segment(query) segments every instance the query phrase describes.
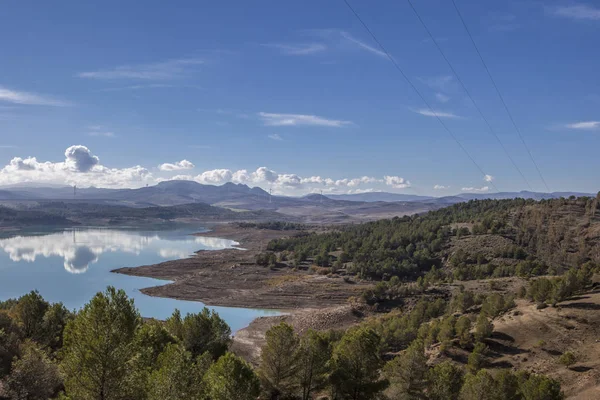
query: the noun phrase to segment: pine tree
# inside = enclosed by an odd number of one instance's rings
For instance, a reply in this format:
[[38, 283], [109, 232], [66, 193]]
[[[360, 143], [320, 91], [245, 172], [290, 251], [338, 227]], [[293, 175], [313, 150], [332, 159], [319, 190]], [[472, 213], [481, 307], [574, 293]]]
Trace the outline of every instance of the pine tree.
[[177, 400], [181, 399], [200, 400], [206, 399], [207, 392], [203, 380], [204, 375], [208, 369], [211, 363], [211, 357], [208, 353], [203, 357], [199, 357], [198, 362], [194, 362], [191, 353], [185, 350], [178, 344], [169, 344], [157, 359], [156, 368], [150, 376], [148, 387], [148, 400]]
[[208, 351], [215, 360], [226, 352], [231, 342], [231, 329], [223, 319], [215, 312], [205, 307], [200, 313], [188, 314], [182, 319], [179, 310], [175, 310], [173, 314], [166, 322], [166, 327], [171, 334], [180, 340], [186, 350], [192, 353], [194, 357], [200, 356]]
[[380, 369], [383, 363], [380, 357], [380, 337], [370, 328], [358, 328], [346, 332], [334, 350], [330, 364], [331, 368], [331, 374], [330, 379], [334, 398], [346, 400], [365, 400], [372, 399], [385, 388], [386, 382], [380, 378]]
[[134, 353], [133, 338], [141, 320], [132, 300], [128, 298], [123, 290], [118, 290], [109, 286], [105, 293], [97, 293], [91, 301], [87, 303], [74, 319], [68, 323], [65, 329], [61, 368], [66, 377], [65, 386], [68, 396], [83, 400], [112, 400], [128, 398], [129, 387], [127, 378], [130, 371], [128, 364]]
[[481, 312], [478, 317], [476, 322], [475, 331], [475, 337], [478, 341], [482, 341], [487, 338], [490, 337], [493, 332], [493, 324], [489, 320], [485, 314], [485, 313]]
[[412, 343], [403, 353], [385, 365], [384, 374], [391, 384], [387, 392], [390, 397], [396, 399], [419, 399], [424, 398], [424, 390], [427, 385], [427, 378], [428, 368], [426, 363], [427, 359], [424, 353], [423, 343], [418, 340]]
[[470, 344], [472, 340], [472, 336], [470, 331], [471, 327], [471, 320], [466, 316], [461, 316], [458, 320], [456, 324], [456, 334], [459, 340], [460, 346], [464, 348]]
[[464, 380], [464, 375], [463, 370], [449, 361], [445, 361], [430, 369], [428, 373], [428, 387], [427, 394], [429, 399], [434, 400], [457, 400]]
[[485, 370], [481, 370], [476, 374], [468, 374], [465, 379], [463, 386], [461, 389], [459, 397], [460, 400], [502, 400], [502, 397], [498, 396], [498, 385], [490, 373]]
[[205, 382], [207, 386], [208, 395], [211, 400], [255, 400], [260, 392], [260, 383], [258, 378], [251, 367], [244, 361], [229, 352], [217, 360], [209, 369], [205, 377]]
[[485, 360], [485, 354], [488, 349], [486, 345], [480, 342], [477, 342], [472, 352], [468, 358], [468, 367], [470, 372], [475, 373], [481, 368]]
[[41, 296], [38, 291], [33, 291], [20, 297], [14, 311], [15, 311], [16, 318], [21, 327], [23, 333], [25, 337], [38, 341], [42, 339], [43, 332], [42, 327], [44, 316], [50, 305]]
[[298, 365], [299, 366], [297, 374], [301, 391], [302, 400], [311, 400], [313, 392], [324, 387], [327, 377], [327, 363], [331, 356], [331, 350], [329, 342], [323, 334], [309, 329], [302, 337], [300, 341]]
[[284, 396], [292, 394], [295, 390], [298, 382], [297, 378], [299, 357], [298, 349], [299, 343], [299, 338], [295, 333], [293, 327], [283, 322], [272, 327], [266, 332], [266, 342], [261, 351], [261, 361], [259, 371], [259, 375], [264, 388], [268, 392], [270, 396]]

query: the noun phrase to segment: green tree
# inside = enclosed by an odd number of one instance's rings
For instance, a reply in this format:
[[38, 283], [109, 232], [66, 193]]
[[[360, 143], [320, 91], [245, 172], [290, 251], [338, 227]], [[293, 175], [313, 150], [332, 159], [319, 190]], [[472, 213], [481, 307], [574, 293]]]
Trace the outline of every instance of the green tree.
[[559, 357], [559, 362], [564, 365], [568, 368], [574, 364], [576, 363], [577, 359], [574, 353], [568, 351], [564, 353]]
[[250, 366], [245, 362], [231, 353], [227, 353], [217, 360], [209, 369], [206, 375], [205, 380], [210, 400], [255, 400], [260, 392], [260, 383], [258, 378]]
[[463, 370], [449, 361], [445, 361], [431, 368], [428, 373], [428, 388], [427, 390], [428, 398], [432, 400], [457, 400], [464, 380], [464, 375]]
[[467, 374], [465, 381], [461, 389], [459, 397], [460, 400], [502, 400], [502, 397], [498, 397], [498, 388], [497, 383], [489, 372], [485, 370], [481, 370], [475, 374]]
[[149, 320], [142, 324], [136, 331], [133, 345], [138, 353], [137, 356], [142, 365], [149, 368], [154, 366], [159, 356], [166, 348], [170, 344], [176, 343], [176, 339], [169, 333], [163, 323], [153, 320]]
[[223, 319], [215, 312], [205, 307], [200, 313], [188, 314], [182, 319], [178, 309], [166, 322], [167, 328], [171, 334], [179, 339], [187, 351], [191, 352], [194, 357], [201, 355], [208, 351], [215, 360], [226, 352], [231, 342], [231, 329]]
[[467, 365], [470, 372], [475, 373], [481, 368], [485, 360], [485, 354], [488, 348], [484, 343], [478, 342], [475, 346], [472, 352], [469, 356]]
[[177, 400], [182, 399], [201, 400], [206, 399], [206, 390], [203, 378], [211, 363], [211, 357], [208, 353], [203, 357], [199, 357], [198, 361], [194, 362], [191, 353], [182, 348], [180, 344], [168, 344], [165, 349], [158, 357], [155, 370], [151, 373], [148, 384], [148, 400]]
[[481, 341], [491, 336], [493, 332], [493, 324], [489, 320], [485, 313], [481, 312], [478, 317], [476, 322], [475, 331], [475, 336], [476, 340]]
[[456, 318], [452, 315], [445, 318], [442, 322], [440, 326], [440, 330], [438, 334], [438, 341], [442, 343], [442, 351], [445, 352], [446, 348], [449, 346], [451, 341], [454, 337], [456, 332], [455, 331]]
[[367, 400], [373, 398], [384, 389], [387, 383], [380, 378], [380, 369], [383, 363], [380, 357], [380, 337], [370, 328], [362, 327], [346, 332], [334, 349], [330, 365], [331, 372], [330, 379], [334, 398], [345, 400]]
[[44, 316], [50, 305], [41, 296], [38, 291], [33, 291], [18, 298], [18, 302], [14, 309], [17, 321], [20, 325], [23, 333], [26, 338], [30, 338], [40, 342], [43, 337], [43, 331], [42, 326]]
[[183, 320], [179, 309], [175, 309], [172, 315], [168, 318], [166, 320], [164, 325], [168, 332], [174, 337], [180, 340], [183, 336]]
[[314, 392], [324, 387], [327, 379], [327, 363], [331, 357], [331, 348], [328, 338], [323, 334], [310, 329], [302, 336], [300, 340], [298, 364], [298, 370], [297, 374], [301, 391], [302, 400], [310, 400]]
[[538, 278], [531, 282], [529, 287], [528, 296], [533, 300], [539, 303], [545, 303], [552, 295], [554, 288], [551, 280], [547, 278]]
[[9, 394], [11, 399], [22, 400], [45, 400], [56, 394], [61, 384], [58, 368], [48, 357], [44, 351], [40, 349], [32, 342], [25, 342], [22, 347], [22, 353], [21, 357], [13, 362], [12, 371], [5, 381], [5, 390]]
[[65, 331], [61, 367], [65, 377], [65, 387], [68, 396], [83, 400], [108, 400], [129, 398], [129, 383], [128, 385], [129, 363], [135, 350], [132, 344], [136, 330], [142, 321], [134, 305], [133, 300], [128, 298], [123, 290], [117, 290], [113, 287], [108, 287], [105, 293], [98, 292], [83, 308], [74, 319], [67, 324]]
[[70, 320], [74, 318], [74, 314], [67, 309], [62, 303], [55, 303], [50, 305], [43, 317], [41, 328], [41, 332], [39, 343], [47, 347], [53, 351], [59, 350], [63, 345], [63, 336], [65, 327]]
[[498, 398], [505, 400], [521, 400], [522, 398], [520, 393], [519, 382], [517, 375], [507, 370], [501, 370], [496, 376]]
[[424, 353], [423, 342], [416, 340], [401, 354], [386, 364], [384, 368], [384, 374], [390, 383], [390, 387], [386, 391], [389, 397], [396, 399], [420, 399], [425, 397], [423, 392], [427, 385], [428, 368], [426, 363], [427, 359]]
[[19, 344], [21, 340], [21, 335], [20, 330], [16, 323], [6, 311], [0, 309], [0, 379], [10, 372], [12, 360], [18, 355], [20, 351]]
[[560, 400], [564, 399], [564, 394], [561, 390], [560, 382], [542, 375], [533, 374], [529, 375], [525, 373], [520, 373], [521, 379], [520, 387], [520, 391], [523, 400]]
[[132, 345], [134, 349], [135, 354], [129, 365], [129, 378], [133, 393], [137, 395], [139, 399], [144, 399], [148, 388], [151, 374], [156, 368], [159, 356], [163, 353], [167, 346], [176, 342], [176, 340], [166, 329], [162, 323], [154, 320], [149, 320], [142, 324], [136, 331]]
[[289, 396], [295, 391], [298, 381], [299, 354], [298, 350], [299, 344], [299, 339], [292, 326], [283, 322], [272, 327], [265, 333], [266, 342], [261, 351], [261, 359], [259, 371], [259, 375], [265, 391], [273, 398]]
[[471, 329], [471, 320], [466, 316], [462, 316], [457, 320], [455, 330], [456, 328], [456, 334], [459, 340], [460, 346], [464, 348], [468, 346], [472, 341], [472, 336], [470, 331]]

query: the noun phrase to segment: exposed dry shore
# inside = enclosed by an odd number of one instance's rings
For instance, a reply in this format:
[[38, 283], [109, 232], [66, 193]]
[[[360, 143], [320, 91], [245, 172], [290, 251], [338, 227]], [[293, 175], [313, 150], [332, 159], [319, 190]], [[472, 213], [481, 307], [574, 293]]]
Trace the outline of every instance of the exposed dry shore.
[[358, 296], [370, 283], [347, 283], [340, 277], [329, 277], [310, 273], [306, 270], [293, 270], [287, 267], [273, 269], [256, 265], [255, 256], [267, 247], [269, 240], [296, 234], [296, 231], [282, 231], [242, 228], [235, 224], [220, 224], [210, 227], [212, 231], [196, 235], [229, 239], [239, 242], [240, 249], [230, 249], [211, 251], [200, 251], [188, 258], [132, 268], [121, 268], [113, 272], [174, 281], [164, 285], [142, 289], [143, 293], [153, 296], [198, 301], [214, 306], [274, 309], [284, 311], [286, 315], [257, 318], [247, 327], [237, 332], [234, 339], [233, 350], [251, 362], [256, 362], [266, 329], [282, 321], [290, 323], [300, 331], [307, 329], [343, 329], [359, 321], [367, 310], [358, 310], [348, 304], [347, 299], [352, 296]]
[[142, 289], [143, 293], [153, 296], [200, 301], [208, 305], [219, 306], [289, 310], [301, 308], [320, 308], [345, 304], [348, 297], [357, 295], [365, 288], [366, 284], [356, 283], [347, 283], [340, 277], [330, 277], [312, 274], [305, 270], [295, 271], [287, 267], [272, 269], [254, 264], [256, 255], [262, 251], [270, 240], [295, 234], [295, 231], [281, 231], [241, 228], [234, 224], [222, 224], [213, 226], [211, 231], [197, 235], [235, 240], [243, 250], [237, 249], [228, 249], [212, 251], [199, 251], [193, 257], [138, 267], [117, 269], [113, 272], [174, 281], [164, 285]]

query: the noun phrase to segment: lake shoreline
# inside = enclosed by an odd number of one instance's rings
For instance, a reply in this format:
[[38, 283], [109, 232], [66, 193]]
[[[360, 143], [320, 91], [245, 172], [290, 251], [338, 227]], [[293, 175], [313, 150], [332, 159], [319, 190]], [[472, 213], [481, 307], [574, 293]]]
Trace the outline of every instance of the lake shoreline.
[[171, 280], [169, 284], [141, 289], [142, 293], [150, 296], [199, 301], [209, 306], [235, 307], [281, 311], [283, 315], [258, 317], [247, 326], [235, 333], [232, 350], [252, 363], [258, 362], [259, 350], [264, 342], [265, 333], [271, 326], [284, 321], [291, 324], [300, 332], [310, 328], [318, 330], [339, 329], [358, 323], [369, 311], [356, 308], [348, 303], [348, 298], [359, 295], [366, 288], [372, 285], [368, 282], [348, 283], [338, 276], [326, 276], [314, 274], [307, 270], [293, 269], [288, 267], [270, 268], [256, 265], [255, 256], [265, 249], [268, 241], [300, 233], [296, 231], [280, 231], [241, 227], [237, 224], [225, 223], [208, 226], [211, 231], [194, 234], [198, 236], [225, 238], [239, 243], [239, 247], [220, 250], [200, 251], [187, 258], [139, 267], [116, 269], [115, 273]]
[[255, 261], [256, 255], [265, 249], [270, 240], [298, 234], [298, 231], [281, 231], [241, 227], [236, 224], [222, 224], [207, 226], [211, 230], [207, 232], [195, 233], [195, 236], [211, 237], [227, 239], [237, 242], [240, 246], [219, 250], [199, 251], [187, 258], [167, 261], [158, 264], [119, 268], [110, 272], [172, 281], [172, 283], [141, 289], [144, 294], [181, 300], [199, 301], [207, 305], [216, 306], [279, 310], [287, 312], [308, 308], [320, 308], [345, 304], [348, 298], [359, 294], [369, 283], [358, 283], [349, 284], [340, 277], [317, 275], [307, 270], [294, 269], [287, 267], [270, 268], [257, 265]]

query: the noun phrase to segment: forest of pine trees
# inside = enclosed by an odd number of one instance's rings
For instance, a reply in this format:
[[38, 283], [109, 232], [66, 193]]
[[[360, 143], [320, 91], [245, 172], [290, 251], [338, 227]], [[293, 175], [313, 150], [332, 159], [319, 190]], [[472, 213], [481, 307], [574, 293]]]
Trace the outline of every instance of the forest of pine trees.
[[[513, 241], [511, 248], [499, 249], [497, 256], [520, 260], [517, 266], [493, 265], [480, 254], [470, 254], [460, 250], [451, 256], [449, 261], [454, 270], [456, 279], [481, 279], [494, 276], [560, 274], [572, 267], [588, 263], [600, 266], [600, 241], [596, 237], [589, 238], [591, 227], [600, 223], [599, 202], [594, 198], [567, 198], [537, 201], [520, 199], [506, 200], [480, 200], [461, 203], [422, 215], [407, 216], [356, 225], [346, 226], [327, 233], [304, 234], [294, 237], [272, 240], [267, 247], [270, 252], [284, 253], [286, 259], [293, 260], [296, 264], [311, 259], [316, 266], [327, 267], [334, 263], [330, 252], [340, 251], [337, 266], [345, 265], [348, 273], [357, 275], [362, 278], [381, 279], [386, 280], [395, 275], [404, 280], [415, 280], [435, 267], [439, 269], [444, 263], [445, 251], [451, 238], [469, 235], [498, 235]], [[456, 223], [469, 223], [473, 228], [451, 228]]]
[[[550, 400], [562, 398], [559, 382], [540, 375], [506, 372], [491, 374], [485, 370], [487, 347], [484, 342], [492, 333], [491, 319], [515, 305], [511, 298], [498, 295], [476, 299], [467, 292], [456, 293], [452, 301], [420, 301], [410, 312], [388, 314], [362, 323], [345, 331], [306, 331], [299, 335], [290, 324], [281, 323], [268, 330], [259, 365], [255, 368], [229, 351], [231, 340], [231, 330], [217, 314], [206, 309], [196, 314], [181, 315], [177, 310], [167, 321], [145, 320], [141, 318], [132, 300], [122, 291], [110, 287], [104, 292], [98, 293], [79, 312], [70, 312], [60, 304], [49, 304], [36, 291], [0, 304], [0, 395], [10, 399], [40, 400], [45, 399], [145, 399], [254, 400], [258, 399], [305, 400], [315, 399], [352, 400], [417, 398], [422, 399], [479, 399], [474, 393], [488, 393], [486, 399], [505, 399]], [[447, 348], [455, 345], [472, 350], [467, 368], [448, 362], [428, 365], [425, 348], [437, 343]], [[468, 308], [478, 302], [482, 306], [479, 315], [454, 316], [456, 310]]]

